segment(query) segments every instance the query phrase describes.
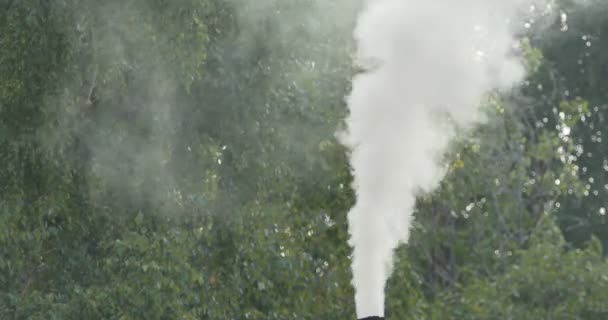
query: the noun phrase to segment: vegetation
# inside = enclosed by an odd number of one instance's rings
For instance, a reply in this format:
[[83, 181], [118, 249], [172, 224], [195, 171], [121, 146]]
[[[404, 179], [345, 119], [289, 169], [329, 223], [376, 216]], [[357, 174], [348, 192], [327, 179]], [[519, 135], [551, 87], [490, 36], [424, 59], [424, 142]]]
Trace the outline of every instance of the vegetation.
[[[261, 1], [231, 0], [1, 0], [0, 11], [0, 319], [354, 319], [346, 214], [354, 202], [347, 156], [334, 136], [347, 112], [344, 102], [353, 73], [351, 33], [357, 8], [356, 1], [267, 0]], [[608, 266], [603, 248], [608, 246], [607, 212], [608, 184], [608, 140], [602, 130], [608, 115], [608, 98], [603, 81], [608, 81], [608, 2], [598, 0], [586, 5], [563, 0], [558, 7], [568, 16], [566, 29], [559, 18], [521, 39], [530, 76], [516, 96], [493, 96], [483, 108], [490, 120], [454, 143], [446, 157], [450, 172], [437, 192], [420, 197], [410, 243], [397, 251], [398, 263], [388, 285], [387, 318], [400, 319], [608, 319]]]

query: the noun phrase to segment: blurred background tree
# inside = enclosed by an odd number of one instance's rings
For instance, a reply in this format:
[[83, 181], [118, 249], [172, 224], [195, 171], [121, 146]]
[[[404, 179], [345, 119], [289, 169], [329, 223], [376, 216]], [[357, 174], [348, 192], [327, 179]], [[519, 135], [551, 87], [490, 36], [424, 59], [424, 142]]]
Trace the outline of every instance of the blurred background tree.
[[[358, 5], [356, 1], [267, 0], [259, 2], [241, 0], [5, 1], [0, 6], [0, 319], [354, 319], [346, 214], [354, 199], [346, 154], [334, 136], [347, 112], [344, 102], [353, 75], [351, 34]], [[419, 199], [410, 243], [397, 251], [397, 266], [388, 286], [387, 317], [401, 319], [605, 319], [608, 311], [604, 305], [608, 277], [603, 250], [608, 238], [605, 226], [608, 158], [602, 133], [607, 98], [602, 85], [606, 72], [604, 28], [608, 25], [607, 5], [601, 1], [583, 6], [563, 0], [558, 9], [568, 16], [566, 29], [559, 15], [541, 29], [533, 27], [521, 43], [530, 76], [520, 91], [511, 96], [492, 95], [482, 108], [490, 120], [472, 132], [463, 132], [445, 157], [450, 172], [437, 191]]]

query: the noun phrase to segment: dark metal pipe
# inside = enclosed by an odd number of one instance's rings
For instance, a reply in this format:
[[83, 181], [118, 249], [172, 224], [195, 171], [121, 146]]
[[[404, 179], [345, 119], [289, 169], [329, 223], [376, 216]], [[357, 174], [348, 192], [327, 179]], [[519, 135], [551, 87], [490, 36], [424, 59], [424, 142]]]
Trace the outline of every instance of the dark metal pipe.
[[386, 319], [384, 317], [372, 316], [370, 317], [368, 317], [360, 319], [358, 320], [382, 320]]

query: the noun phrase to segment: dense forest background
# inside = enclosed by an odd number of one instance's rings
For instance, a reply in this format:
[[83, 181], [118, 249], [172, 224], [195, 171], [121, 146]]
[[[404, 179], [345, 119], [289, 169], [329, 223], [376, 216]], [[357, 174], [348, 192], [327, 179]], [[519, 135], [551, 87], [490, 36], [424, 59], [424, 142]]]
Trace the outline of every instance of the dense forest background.
[[[352, 62], [352, 32], [359, 1], [273, 0], [0, 0], [0, 319], [354, 319], [346, 214], [354, 201], [346, 152], [334, 137], [347, 113], [344, 98], [356, 69]], [[608, 105], [608, 1], [563, 1], [554, 4], [554, 15], [530, 23], [520, 42], [530, 76], [517, 92], [494, 96], [483, 108], [489, 120], [471, 132], [464, 132], [445, 157], [450, 172], [437, 192], [420, 197], [410, 243], [397, 251], [398, 263], [388, 285], [387, 317], [391, 319], [608, 319], [608, 266], [603, 248], [608, 247], [608, 138], [603, 136]]]

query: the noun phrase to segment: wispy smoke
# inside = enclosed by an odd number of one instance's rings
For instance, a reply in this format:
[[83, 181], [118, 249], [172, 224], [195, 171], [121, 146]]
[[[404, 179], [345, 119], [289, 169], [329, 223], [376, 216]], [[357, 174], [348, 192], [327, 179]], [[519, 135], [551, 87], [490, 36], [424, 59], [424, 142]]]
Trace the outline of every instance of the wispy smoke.
[[139, 0], [111, 0], [102, 2], [88, 1], [73, 6], [58, 3], [51, 6], [58, 16], [65, 18], [61, 26], [66, 42], [67, 62], [61, 85], [62, 89], [49, 93], [46, 110], [49, 115], [41, 134], [43, 143], [55, 152], [64, 154], [83, 175], [89, 176], [89, 184], [96, 184], [95, 193], [90, 195], [93, 200], [102, 202], [112, 198], [111, 204], [133, 211], [135, 207], [148, 207], [160, 212], [162, 204], [173, 210], [171, 202], [176, 199], [173, 167], [177, 167], [178, 124], [184, 113], [180, 102], [184, 97], [183, 91], [197, 76], [204, 60], [207, 42], [205, 26], [198, 22], [169, 20], [164, 16], [186, 5], [163, 5]]
[[341, 138], [352, 151], [351, 158], [357, 202], [349, 213], [350, 243], [354, 249], [352, 265], [356, 295], [357, 316], [362, 317], [384, 314], [384, 286], [391, 272], [393, 250], [402, 242], [407, 241], [417, 193], [432, 191], [445, 174], [445, 167], [439, 161], [454, 133], [454, 125], [466, 128], [480, 120], [479, 107], [487, 93], [497, 89], [508, 89], [522, 80], [524, 73], [522, 65], [515, 55], [515, 33], [520, 26], [512, 21], [526, 2], [522, 0], [464, 0], [457, 3], [447, 0], [418, 1], [412, 0], [377, 0], [368, 2], [359, 19], [355, 34], [358, 45], [357, 59], [365, 71], [354, 79], [352, 92], [348, 99], [350, 115], [347, 121], [348, 128]]

